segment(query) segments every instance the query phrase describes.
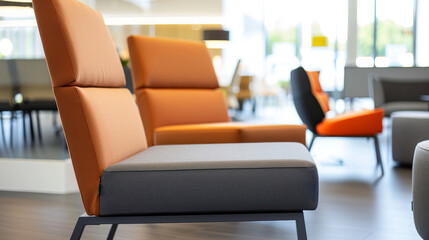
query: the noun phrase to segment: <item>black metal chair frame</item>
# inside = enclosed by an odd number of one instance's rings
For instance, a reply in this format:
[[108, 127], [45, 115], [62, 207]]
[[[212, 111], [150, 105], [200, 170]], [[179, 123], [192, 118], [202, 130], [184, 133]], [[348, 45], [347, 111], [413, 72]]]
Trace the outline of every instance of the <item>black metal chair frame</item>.
[[112, 225], [108, 235], [107, 240], [112, 240], [114, 237], [119, 224], [145, 224], [168, 223], [191, 223], [214, 222], [233, 222], [256, 221], [269, 221], [294, 220], [296, 221], [296, 225], [298, 240], [306, 240], [307, 238], [304, 217], [303, 211], [299, 211], [295, 212], [271, 213], [254, 213], [224, 214], [178, 215], [159, 215], [137, 216], [89, 216], [86, 214], [82, 214], [78, 219], [71, 237], [71, 240], [80, 240], [86, 225], [95, 225], [110, 224]]
[[312, 132], [313, 135], [309, 145], [308, 148], [310, 152], [312, 147], [314, 143], [314, 142], [317, 137], [338, 137], [345, 138], [343, 137], [352, 138], [367, 138], [367, 139], [371, 138], [374, 140], [374, 144], [376, 156], [376, 167], [380, 167], [381, 171], [381, 176], [384, 176], [384, 169], [383, 164], [381, 159], [381, 155], [380, 151], [378, 138], [377, 135], [363, 136], [333, 136], [319, 135]]

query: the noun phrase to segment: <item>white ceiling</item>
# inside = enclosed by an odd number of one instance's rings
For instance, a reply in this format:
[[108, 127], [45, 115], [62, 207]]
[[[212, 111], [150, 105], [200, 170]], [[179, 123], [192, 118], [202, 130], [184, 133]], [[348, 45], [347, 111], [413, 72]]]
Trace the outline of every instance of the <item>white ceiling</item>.
[[195, 16], [222, 16], [222, 0], [80, 0], [99, 11], [105, 16], [132, 16], [159, 17], [166, 16], [173, 17], [184, 16], [188, 17]]
[[[157, 18], [162, 17], [222, 17], [222, 0], [79, 0], [102, 13], [104, 17], [116, 18], [125, 17], [129, 18], [132, 17], [153, 17]], [[34, 14], [32, 8], [12, 7], [0, 7], [0, 19], [23, 19], [34, 18]]]

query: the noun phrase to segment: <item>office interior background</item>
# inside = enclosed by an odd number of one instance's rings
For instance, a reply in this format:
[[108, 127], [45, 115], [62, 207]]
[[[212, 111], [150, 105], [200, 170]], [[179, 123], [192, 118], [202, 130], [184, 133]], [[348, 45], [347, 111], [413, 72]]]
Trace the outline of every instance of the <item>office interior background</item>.
[[[424, 14], [429, 7], [429, 0], [304, 0], [300, 1], [278, 0], [81, 0], [87, 5], [101, 12], [114, 41], [125, 71], [129, 68], [129, 54], [126, 39], [130, 34], [200, 41], [208, 30], [225, 30], [229, 35], [227, 41], [207, 43], [219, 83], [226, 93], [233, 92], [232, 97], [227, 95], [231, 118], [235, 121], [283, 124], [302, 124], [292, 102], [290, 86], [290, 72], [301, 65], [308, 71], [320, 71], [320, 82], [323, 90], [329, 94], [330, 116], [353, 110], [375, 108], [368, 89], [368, 73], [375, 71], [380, 74], [395, 75], [412, 79], [423, 76], [429, 79], [429, 28], [429, 15]], [[387, 174], [381, 179], [374, 171], [372, 146], [364, 140], [346, 139], [318, 139], [311, 152], [318, 165], [321, 182], [319, 210], [308, 214], [308, 233], [310, 239], [420, 239], [414, 227], [411, 208], [411, 166], [402, 166], [392, 160], [391, 127], [390, 118], [386, 117], [380, 143]], [[71, 232], [76, 217], [82, 210], [70, 160], [61, 127], [61, 122], [55, 110], [41, 110], [40, 115], [34, 111], [28, 116], [23, 112], [2, 110], [2, 135], [0, 142], [0, 239], [17, 239], [34, 235], [38, 239], [59, 239]], [[13, 101], [19, 102], [26, 98], [14, 87], [37, 89], [50, 86], [43, 50], [32, 7], [5, 7], [0, 5], [0, 88], [13, 88]], [[165, 226], [127, 227], [119, 230], [119, 239], [143, 239], [138, 236], [151, 236], [160, 239], [287, 239], [294, 237], [294, 228], [286, 223], [195, 224]], [[57, 227], [44, 216], [43, 210], [50, 207], [57, 209], [60, 220]], [[7, 224], [15, 216], [1, 215], [6, 209], [19, 210], [19, 219]], [[98, 238], [103, 234], [93, 228], [86, 236]], [[239, 84], [240, 79], [249, 79], [246, 87]], [[36, 227], [34, 221], [41, 221]], [[227, 233], [219, 233], [219, 229]]]

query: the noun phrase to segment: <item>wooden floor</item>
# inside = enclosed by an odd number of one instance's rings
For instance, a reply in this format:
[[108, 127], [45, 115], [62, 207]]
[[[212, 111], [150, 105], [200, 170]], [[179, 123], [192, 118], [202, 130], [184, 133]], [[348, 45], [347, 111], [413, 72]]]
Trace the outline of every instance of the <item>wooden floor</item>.
[[[309, 239], [382, 240], [393, 240], [419, 239], [413, 224], [412, 213], [410, 209], [411, 193], [411, 169], [395, 167], [390, 161], [385, 161], [386, 167], [386, 175], [378, 180], [378, 173], [374, 171], [375, 161], [371, 142], [364, 140], [321, 139], [316, 141], [313, 154], [318, 163], [320, 178], [320, 198], [318, 210], [305, 212], [308, 235]], [[78, 194], [58, 195], [0, 192], [0, 240], [24, 239], [43, 240], [69, 238], [77, 218], [83, 211]], [[263, 239], [296, 239], [294, 221], [279, 222], [221, 223], [185, 224], [119, 225], [116, 239], [248, 239], [252, 240]], [[108, 226], [87, 227], [82, 239], [104, 239], [108, 231]], [[341, 167], [331, 160], [340, 157], [345, 161]], [[341, 151], [326, 150], [331, 149], [340, 149]]]
[[[379, 172], [375, 172], [375, 154], [372, 142], [365, 139], [316, 139], [312, 154], [317, 163], [320, 177], [320, 198], [317, 210], [305, 212], [308, 239], [319, 240], [398, 240], [420, 239], [414, 227], [410, 204], [411, 198], [411, 169], [396, 167], [389, 154], [389, 130], [379, 137], [386, 173], [383, 178], [379, 178]], [[83, 211], [79, 194], [58, 195], [0, 192], [0, 240], [30, 239], [35, 240], [49, 240], [68, 239], [79, 216]], [[255, 240], [270, 239], [296, 239], [295, 223], [291, 221], [277, 222], [217, 223], [182, 224], [120, 225], [115, 239], [155, 239], [159, 240], [182, 239], [206, 239], [210, 240], [231, 239]], [[105, 239], [110, 226], [92, 226], [86, 228], [83, 239]], [[337, 159], [342, 159], [344, 163], [339, 165]]]

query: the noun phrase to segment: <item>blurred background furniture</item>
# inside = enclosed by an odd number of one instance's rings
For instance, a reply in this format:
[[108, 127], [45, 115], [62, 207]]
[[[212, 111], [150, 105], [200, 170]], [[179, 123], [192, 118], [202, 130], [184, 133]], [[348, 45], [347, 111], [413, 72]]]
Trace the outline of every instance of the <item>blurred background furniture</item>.
[[[8, 71], [7, 66], [5, 65], [0, 64], [0, 116], [2, 137], [4, 144], [6, 141], [4, 122], [6, 117], [6, 112], [11, 112], [13, 111], [12, 102], [12, 94], [13, 92], [11, 84], [8, 77], [6, 77], [6, 75]], [[10, 120], [10, 115], [9, 118]]]
[[355, 98], [365, 98], [370, 97], [369, 90], [369, 82], [368, 80], [369, 74], [375, 74], [380, 76], [384, 78], [401, 79], [408, 81], [409, 79], [413, 79], [417, 81], [427, 81], [429, 74], [429, 67], [367, 67], [345, 66], [344, 69], [344, 86], [343, 97], [352, 99]]
[[384, 174], [383, 164], [381, 158], [377, 134], [381, 133], [383, 129], [382, 123], [383, 119], [383, 109], [366, 110], [355, 112], [351, 112], [336, 116], [336, 117], [327, 119], [321, 106], [313, 93], [309, 78], [305, 70], [301, 66], [291, 72], [291, 87], [294, 104], [300, 118], [307, 127], [313, 134], [313, 136], [308, 148], [311, 149], [316, 137], [358, 137], [373, 138], [376, 156], [377, 167], [380, 167], [382, 175]]
[[[35, 133], [33, 125], [33, 117], [36, 117], [38, 139], [42, 143], [42, 133], [40, 115], [40, 111], [52, 111], [52, 124], [59, 132], [61, 128], [57, 124], [57, 108], [52, 90], [50, 78], [45, 59], [9, 59], [5, 60], [0, 60], [0, 68], [4, 68], [6, 71], [1, 75], [13, 89], [12, 91], [13, 108], [14, 112], [11, 119], [18, 119], [19, 113], [22, 118], [24, 131], [24, 142], [26, 142], [27, 135], [26, 133], [27, 125], [30, 131], [31, 141], [34, 144], [35, 137]], [[27, 116], [29, 124], [26, 124]], [[11, 139], [14, 136], [11, 133]], [[13, 128], [11, 125], [11, 132]]]
[[425, 111], [400, 111], [398, 112], [394, 112], [391, 114], [392, 152], [392, 156], [393, 160], [403, 165], [411, 165], [413, 160], [414, 151], [418, 143], [425, 140], [429, 139], [429, 112]]
[[427, 111], [428, 109], [429, 103], [422, 101], [420, 96], [429, 94], [429, 77], [426, 79], [414, 79], [406, 78], [402, 79], [396, 78], [383, 77], [377, 74], [372, 73], [368, 75], [369, 95], [374, 101], [374, 108], [383, 108], [386, 116], [390, 116], [392, 112], [399, 111]]
[[149, 145], [172, 144], [219, 143], [256, 142], [298, 142], [305, 145], [305, 127], [298, 125], [259, 125], [231, 122], [228, 113], [228, 109], [223, 93], [219, 88], [218, 81], [207, 49], [204, 43], [195, 41], [178, 40], [163, 38], [153, 38], [142, 36], [130, 36], [128, 39], [130, 58], [136, 97]]
[[253, 113], [255, 113], [256, 107], [256, 101], [255, 97], [254, 97], [251, 89], [252, 85], [253, 77], [244, 75], [239, 77], [239, 91], [235, 94], [239, 104], [239, 111], [243, 111], [243, 110], [244, 105], [247, 101], [250, 105]]
[[5, 117], [4, 112], [12, 112], [13, 110], [13, 108], [9, 101], [1, 100], [0, 101], [0, 120], [2, 136], [3, 143], [6, 143], [5, 127], [4, 126]]
[[424, 239], [429, 239], [429, 188], [428, 190], [429, 182], [429, 141], [424, 141], [417, 144], [415, 148], [412, 175], [412, 207], [414, 219], [415, 226], [420, 236]]

